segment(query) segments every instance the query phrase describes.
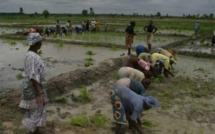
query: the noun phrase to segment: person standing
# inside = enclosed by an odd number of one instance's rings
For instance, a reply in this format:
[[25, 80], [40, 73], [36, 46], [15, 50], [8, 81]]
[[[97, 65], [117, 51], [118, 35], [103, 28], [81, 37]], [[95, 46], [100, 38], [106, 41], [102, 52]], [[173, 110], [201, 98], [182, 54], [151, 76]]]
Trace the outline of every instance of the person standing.
[[129, 26], [125, 29], [126, 35], [126, 39], [125, 40], [126, 46], [128, 50], [128, 55], [131, 55], [131, 50], [133, 43], [133, 39], [136, 34], [134, 31], [134, 28], [136, 24], [135, 21], [131, 21]]
[[144, 31], [148, 32], [147, 33], [147, 37], [146, 41], [148, 46], [148, 50], [151, 51], [152, 42], [153, 38], [153, 35], [156, 33], [157, 29], [153, 24], [153, 22], [154, 21], [150, 20], [148, 26], [147, 24], [144, 28]]
[[198, 35], [200, 26], [199, 27], [199, 22], [195, 22], [194, 27], [196, 37]]
[[38, 132], [39, 131], [38, 127], [44, 127], [46, 124], [46, 106], [48, 101], [46, 92], [44, 88], [45, 86], [45, 65], [42, 60], [40, 56], [38, 55], [38, 51], [41, 47], [42, 43], [42, 38], [39, 33], [29, 33], [28, 37], [27, 38], [27, 42], [30, 47], [25, 57], [23, 77], [24, 77], [23, 82], [21, 86], [22, 92], [22, 98], [19, 107], [25, 109], [26, 113], [22, 121], [22, 125], [30, 131], [28, 132], [33, 134]]
[[212, 47], [215, 46], [215, 31], [214, 29], [212, 40], [212, 44], [211, 45]]
[[61, 36], [61, 25], [58, 19], [56, 22], [56, 34], [60, 34]]

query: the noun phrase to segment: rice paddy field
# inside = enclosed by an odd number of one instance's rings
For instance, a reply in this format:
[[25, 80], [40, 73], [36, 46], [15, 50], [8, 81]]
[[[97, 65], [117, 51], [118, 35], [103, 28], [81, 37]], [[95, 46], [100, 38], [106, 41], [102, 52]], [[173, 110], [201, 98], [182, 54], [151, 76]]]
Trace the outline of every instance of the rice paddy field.
[[[40, 16], [25, 16], [1, 17], [0, 28], [0, 111], [0, 134], [24, 134], [28, 131], [21, 125], [21, 121], [24, 114], [22, 110], [18, 108], [21, 95], [21, 91], [19, 87], [22, 81], [22, 75], [25, 54], [28, 49], [26, 42], [26, 36], [22, 34], [30, 28], [43, 28], [47, 26], [55, 27], [56, 20], [60, 20], [62, 25], [66, 25], [67, 19], [71, 20], [74, 27], [85, 20], [94, 18], [100, 21], [100, 31], [95, 33], [91, 32], [77, 34], [73, 32], [61, 36], [57, 35], [52, 35], [48, 37], [43, 34], [44, 41], [40, 53], [46, 67], [47, 85], [47, 89], [50, 99], [47, 110], [47, 127], [40, 131], [44, 134], [113, 134], [114, 123], [109, 95], [110, 90], [118, 79], [117, 74], [117, 69], [125, 65], [127, 57], [127, 51], [124, 46], [125, 38], [125, 34], [124, 30], [130, 21], [134, 20], [136, 24], [135, 30], [138, 34], [134, 38], [133, 48], [139, 44], [146, 45], [146, 33], [142, 30], [149, 20], [153, 20], [158, 30], [154, 36], [152, 52], [155, 52], [157, 47], [169, 48], [175, 50], [178, 58], [173, 71], [175, 77], [165, 78], [166, 77], [153, 78], [152, 83], [146, 93], [148, 95], [152, 95], [158, 98], [160, 105], [157, 111], [153, 110], [143, 111], [142, 124], [142, 128], [146, 134], [211, 134], [215, 133], [215, 90], [214, 86], [215, 80], [215, 52], [214, 48], [210, 46], [212, 34], [215, 27], [215, 20], [198, 20], [200, 23], [200, 33], [196, 37], [193, 30], [195, 19], [175, 18], [151, 18], [127, 16], [96, 16], [92, 17], [74, 16], [53, 16], [47, 18]], [[135, 132], [130, 130], [126, 124], [123, 128], [126, 134], [134, 134]], [[109, 28], [107, 32], [103, 31], [105, 21], [109, 22]], [[131, 52], [135, 54], [134, 49]]]

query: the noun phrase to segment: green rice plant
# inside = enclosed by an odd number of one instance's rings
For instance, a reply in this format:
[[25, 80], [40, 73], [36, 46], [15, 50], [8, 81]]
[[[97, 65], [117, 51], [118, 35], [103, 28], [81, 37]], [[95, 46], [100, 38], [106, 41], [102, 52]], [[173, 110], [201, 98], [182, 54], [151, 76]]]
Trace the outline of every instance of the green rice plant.
[[89, 118], [85, 115], [77, 115], [79, 116], [72, 117], [70, 120], [70, 124], [75, 126], [86, 127], [90, 127], [91, 125]]
[[22, 73], [18, 73], [16, 76], [17, 80], [19, 80], [23, 79]]
[[122, 53], [121, 55], [120, 53], [120, 56], [124, 56], [125, 54], [126, 53]]
[[154, 79], [154, 82], [157, 83], [161, 83], [165, 80], [165, 76], [162, 74], [160, 75], [158, 75], [157, 78]]
[[19, 48], [16, 48], [16, 50], [19, 50]]
[[68, 100], [64, 97], [59, 97], [61, 98], [56, 98], [52, 101], [54, 102], [62, 104], [68, 104]]
[[85, 63], [85, 67], [90, 67], [88, 66], [92, 65], [94, 64], [90, 61], [86, 61]]
[[97, 127], [105, 127], [107, 121], [107, 117], [104, 115], [95, 115], [90, 118], [92, 124]]
[[93, 58], [91, 57], [89, 57], [83, 60], [91, 62], [93, 61]]
[[107, 121], [107, 117], [104, 115], [96, 115], [89, 117], [88, 117], [85, 115], [79, 115], [75, 117], [72, 117], [70, 120], [70, 124], [76, 126], [85, 127], [83, 128], [96, 127], [105, 127]]
[[153, 127], [154, 126], [152, 122], [148, 121], [144, 121], [143, 123], [142, 121], [142, 125], [149, 127]]
[[15, 46], [17, 43], [14, 41], [9, 41], [8, 44], [12, 46]]
[[53, 38], [57, 38], [58, 37], [57, 34], [53, 34], [52, 36]]
[[113, 44], [111, 47], [111, 50], [116, 51], [118, 51], [120, 49], [115, 46]]
[[95, 55], [95, 53], [90, 50], [89, 50], [85, 53], [88, 55]]
[[82, 88], [80, 91], [80, 96], [79, 96], [82, 100], [82, 102], [89, 102], [90, 100], [90, 96], [86, 88]]
[[193, 40], [191, 43], [192, 44], [194, 44]]
[[57, 44], [58, 47], [61, 48], [65, 46], [65, 42], [63, 41], [59, 41]]
[[13, 132], [16, 134], [22, 134], [27, 133], [27, 130], [23, 128], [17, 128], [19, 127], [15, 128], [14, 127]]

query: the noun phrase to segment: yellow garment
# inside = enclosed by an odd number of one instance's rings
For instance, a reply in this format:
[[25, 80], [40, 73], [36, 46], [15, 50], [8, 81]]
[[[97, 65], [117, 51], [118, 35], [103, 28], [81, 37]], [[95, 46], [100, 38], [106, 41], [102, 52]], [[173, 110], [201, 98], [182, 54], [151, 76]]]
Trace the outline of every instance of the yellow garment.
[[152, 64], [154, 65], [158, 59], [162, 59], [164, 62], [164, 66], [166, 69], [170, 69], [169, 68], [170, 63], [169, 65], [170, 62], [169, 57], [166, 56], [162, 54], [158, 53], [153, 53], [151, 57], [152, 57]]
[[138, 57], [138, 58], [148, 62], [151, 62], [151, 54], [147, 53], [140, 53]]
[[171, 57], [175, 59], [173, 60], [177, 60], [177, 59], [173, 54], [166, 50], [161, 48], [161, 50], [160, 54], [162, 54], [170, 58]]

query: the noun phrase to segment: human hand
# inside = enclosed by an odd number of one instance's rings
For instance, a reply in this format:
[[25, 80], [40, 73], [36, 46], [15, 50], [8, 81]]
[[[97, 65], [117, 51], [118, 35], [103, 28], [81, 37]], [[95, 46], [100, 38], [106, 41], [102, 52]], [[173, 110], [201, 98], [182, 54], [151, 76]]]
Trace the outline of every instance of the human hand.
[[38, 97], [37, 95], [36, 102], [38, 106], [39, 107], [43, 106], [44, 102], [44, 94], [40, 94]]

